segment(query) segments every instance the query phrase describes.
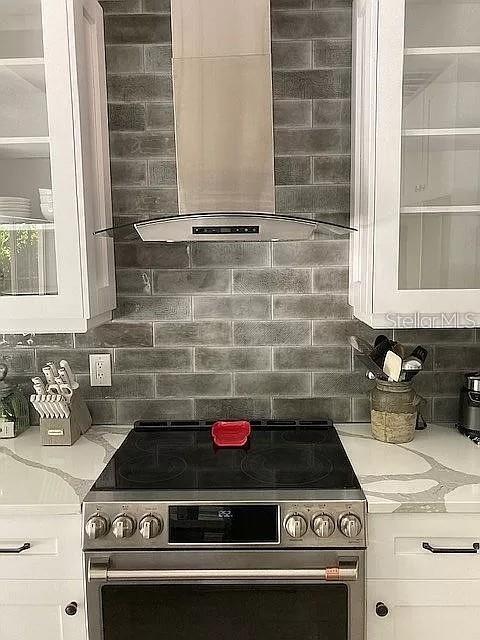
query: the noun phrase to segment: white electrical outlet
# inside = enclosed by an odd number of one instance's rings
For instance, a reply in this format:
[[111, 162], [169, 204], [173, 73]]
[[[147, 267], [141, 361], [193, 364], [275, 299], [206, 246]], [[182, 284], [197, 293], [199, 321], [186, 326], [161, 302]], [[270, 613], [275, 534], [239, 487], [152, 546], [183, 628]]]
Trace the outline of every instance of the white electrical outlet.
[[110, 354], [89, 354], [90, 374], [90, 383], [92, 387], [97, 386], [112, 386], [111, 367], [111, 358]]

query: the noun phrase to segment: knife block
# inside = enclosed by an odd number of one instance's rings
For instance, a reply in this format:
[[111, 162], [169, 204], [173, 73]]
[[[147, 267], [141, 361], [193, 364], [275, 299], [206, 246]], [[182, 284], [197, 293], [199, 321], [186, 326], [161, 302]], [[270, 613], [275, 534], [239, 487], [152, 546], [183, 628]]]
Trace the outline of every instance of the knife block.
[[71, 415], [67, 418], [40, 418], [40, 424], [41, 444], [45, 446], [68, 446], [74, 444], [82, 434], [86, 433], [91, 426], [92, 420], [89, 410], [78, 391], [74, 391], [69, 406]]

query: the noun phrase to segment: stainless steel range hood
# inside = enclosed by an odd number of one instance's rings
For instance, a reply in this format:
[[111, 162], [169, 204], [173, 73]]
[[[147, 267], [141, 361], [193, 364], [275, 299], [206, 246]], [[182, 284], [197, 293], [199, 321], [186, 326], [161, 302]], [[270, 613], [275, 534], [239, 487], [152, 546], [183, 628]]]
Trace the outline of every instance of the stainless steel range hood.
[[179, 215], [168, 215], [155, 220], [144, 220], [134, 224], [134, 228], [143, 241], [232, 241], [305, 240], [327, 232], [344, 234], [354, 229], [297, 215], [275, 214], [272, 73], [270, 23], [270, 0], [171, 0], [173, 58], [172, 63]]

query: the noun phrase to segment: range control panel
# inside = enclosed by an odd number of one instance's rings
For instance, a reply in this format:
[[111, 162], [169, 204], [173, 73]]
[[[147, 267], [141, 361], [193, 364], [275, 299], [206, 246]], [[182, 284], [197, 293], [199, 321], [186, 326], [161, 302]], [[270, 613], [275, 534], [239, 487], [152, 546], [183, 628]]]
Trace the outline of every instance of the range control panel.
[[257, 225], [236, 225], [234, 226], [200, 226], [192, 227], [192, 235], [215, 235], [238, 234], [260, 234], [260, 227]]
[[207, 547], [321, 548], [366, 547], [365, 506], [362, 501], [318, 503], [301, 502], [253, 504], [227, 503], [139, 503], [123, 504], [109, 503], [103, 504], [85, 503], [83, 517], [84, 550], [115, 549], [153, 549]]

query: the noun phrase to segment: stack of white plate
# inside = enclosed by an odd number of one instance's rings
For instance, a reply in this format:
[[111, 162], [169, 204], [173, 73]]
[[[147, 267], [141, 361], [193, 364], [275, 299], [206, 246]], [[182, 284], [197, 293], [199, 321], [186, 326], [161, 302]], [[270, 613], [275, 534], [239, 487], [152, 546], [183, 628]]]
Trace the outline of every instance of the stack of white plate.
[[30, 199], [21, 197], [0, 197], [0, 222], [3, 223], [26, 222], [31, 221], [33, 217], [32, 214], [32, 207]]
[[41, 212], [45, 219], [49, 221], [53, 221], [54, 217], [53, 196], [52, 189], [47, 189], [39, 188], [40, 204]]

